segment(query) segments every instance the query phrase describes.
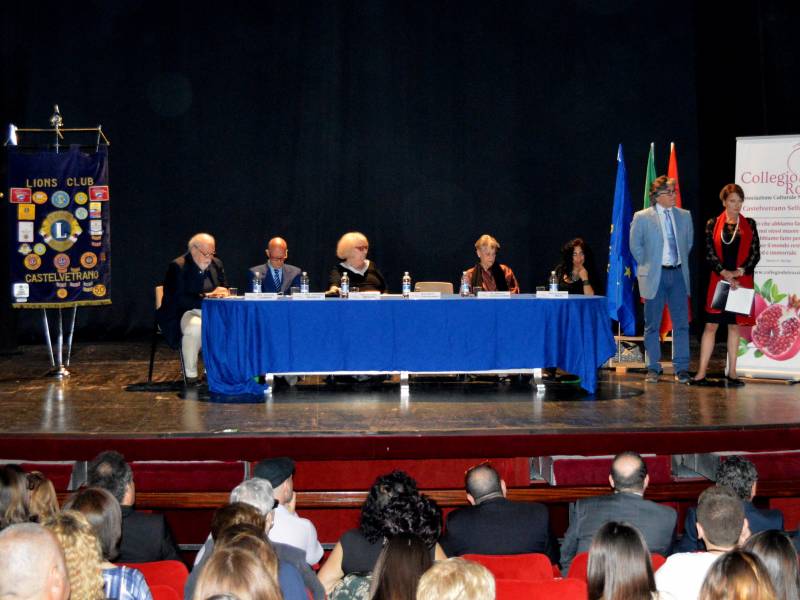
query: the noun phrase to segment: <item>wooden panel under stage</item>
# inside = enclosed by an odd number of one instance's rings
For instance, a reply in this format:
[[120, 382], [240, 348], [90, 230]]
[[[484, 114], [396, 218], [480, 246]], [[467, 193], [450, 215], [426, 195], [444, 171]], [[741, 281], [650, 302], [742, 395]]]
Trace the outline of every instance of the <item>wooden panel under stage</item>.
[[75, 344], [69, 380], [59, 382], [47, 376], [49, 361], [43, 346], [25, 347], [19, 355], [0, 357], [0, 458], [89, 458], [100, 449], [114, 446], [131, 458], [258, 458], [272, 454], [290, 454], [296, 458], [365, 458], [453, 456], [532, 456], [542, 454], [612, 453], [624, 449], [673, 453], [723, 449], [758, 450], [800, 448], [800, 388], [780, 383], [749, 383], [740, 389], [688, 387], [665, 380], [657, 385], [644, 384], [644, 373], [616, 374], [603, 370], [597, 394], [590, 396], [572, 384], [549, 385], [543, 390], [485, 379], [465, 382], [447, 378], [413, 380], [407, 397], [395, 382], [326, 385], [318, 379], [275, 390], [269, 397], [214, 398], [204, 386], [185, 390], [179, 380], [178, 354], [163, 346], [158, 352], [154, 384], [147, 385], [148, 342]]

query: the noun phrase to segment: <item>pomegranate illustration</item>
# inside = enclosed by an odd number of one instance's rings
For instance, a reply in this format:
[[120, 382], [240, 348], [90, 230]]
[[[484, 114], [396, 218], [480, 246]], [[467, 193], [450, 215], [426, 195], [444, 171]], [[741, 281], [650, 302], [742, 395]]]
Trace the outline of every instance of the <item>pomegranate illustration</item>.
[[[754, 294], [754, 303], [753, 318], [757, 319], [762, 312], [770, 306], [759, 293]], [[752, 341], [752, 332], [753, 326], [740, 326], [739, 329], [740, 333], [740, 337], [745, 339], [748, 343]]]
[[758, 317], [751, 333], [754, 345], [765, 355], [773, 360], [780, 361], [788, 360], [800, 352], [800, 319], [797, 314], [800, 309], [800, 298], [793, 294], [789, 297], [787, 305], [773, 304], [766, 308]]

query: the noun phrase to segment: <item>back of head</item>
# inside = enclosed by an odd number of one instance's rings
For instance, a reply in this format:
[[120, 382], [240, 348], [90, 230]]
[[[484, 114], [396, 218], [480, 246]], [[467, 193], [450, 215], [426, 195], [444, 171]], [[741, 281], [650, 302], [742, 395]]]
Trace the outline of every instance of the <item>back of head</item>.
[[708, 488], [702, 492], [698, 500], [697, 521], [702, 527], [706, 542], [718, 547], [728, 549], [733, 548], [738, 542], [744, 523], [744, 509], [740, 499], [730, 488], [715, 486]]
[[775, 600], [775, 594], [767, 572], [760, 560], [753, 554], [739, 550], [734, 550], [724, 554], [713, 563], [706, 576], [697, 600]]
[[30, 492], [29, 505], [30, 519], [38, 522], [42, 522], [59, 511], [59, 507], [56, 493], [52, 482], [48, 479], [39, 471], [34, 471], [27, 474], [27, 481]]
[[0, 469], [0, 530], [10, 525], [18, 523], [28, 522], [27, 489], [26, 475], [14, 465], [2, 465]]
[[759, 558], [769, 574], [776, 596], [777, 600], [791, 600], [800, 598], [800, 580], [798, 576], [798, 555], [793, 544], [783, 532], [775, 530], [769, 530], [760, 532], [750, 537], [742, 547], [744, 551], [750, 552]]
[[751, 499], [751, 493], [753, 485], [758, 480], [758, 473], [753, 463], [746, 459], [738, 456], [733, 456], [720, 463], [716, 472], [716, 485], [730, 488], [741, 500], [748, 501]]
[[401, 534], [390, 539], [383, 548], [374, 568], [370, 599], [375, 600], [414, 600], [419, 580], [422, 575], [433, 563], [430, 550], [418, 536], [411, 534]]
[[241, 523], [232, 526], [221, 532], [215, 540], [215, 549], [232, 548], [249, 551], [257, 556], [272, 578], [277, 579], [278, 575], [278, 558], [263, 529], [259, 530], [256, 526], [246, 523]]
[[99, 542], [91, 526], [86, 518], [82, 513], [72, 510], [66, 510], [52, 516], [44, 521], [43, 525], [55, 535], [63, 549], [71, 588], [72, 597], [84, 600], [101, 600], [105, 598], [101, 565], [103, 561]]
[[70, 593], [66, 567], [62, 550], [55, 536], [40, 525], [32, 523], [25, 523], [12, 525], [0, 532], [0, 599], [33, 599], [46, 598], [54, 600], [66, 600]]
[[87, 482], [88, 486], [98, 487], [109, 491], [121, 505], [125, 495], [127, 486], [134, 480], [131, 468], [120, 453], [115, 451], [104, 451], [97, 455], [88, 465]]
[[244, 503], [252, 506], [256, 508], [265, 516], [269, 515], [273, 510], [275, 497], [273, 487], [269, 481], [263, 478], [255, 477], [239, 484], [231, 491], [230, 498], [230, 503]]
[[465, 486], [467, 491], [478, 504], [486, 500], [502, 496], [501, 478], [495, 469], [489, 463], [483, 463], [468, 470], [465, 476]]
[[235, 548], [221, 548], [214, 551], [200, 573], [193, 597], [198, 600], [205, 600], [211, 596], [226, 594], [235, 596], [239, 600], [281, 600], [282, 596], [278, 583], [268, 572], [257, 556], [251, 552]]
[[113, 560], [118, 555], [118, 546], [121, 535], [121, 514], [120, 505], [111, 493], [104, 489], [90, 487], [78, 491], [65, 502], [64, 510], [75, 510], [83, 513], [91, 525], [96, 536], [100, 542], [104, 560]]
[[614, 485], [614, 489], [619, 492], [627, 492], [642, 493], [645, 486], [645, 479], [648, 473], [646, 464], [642, 458], [637, 452], [631, 451], [626, 451], [615, 456], [612, 462], [610, 474]]
[[477, 563], [460, 558], [451, 558], [437, 562], [421, 576], [417, 590], [416, 600], [495, 600], [495, 580], [491, 573], [483, 566]]
[[232, 502], [218, 509], [213, 516], [211, 527], [211, 533], [212, 537], [216, 542], [224, 531], [231, 527], [241, 524], [248, 524], [257, 528], [263, 533], [265, 529], [266, 521], [264, 515], [255, 507], [249, 504], [242, 502]]
[[587, 573], [587, 580], [589, 592], [589, 600], [626, 600], [630, 598], [649, 598], [656, 590], [650, 556], [645, 540], [639, 531], [631, 525], [617, 522], [608, 522], [597, 531], [590, 546]]

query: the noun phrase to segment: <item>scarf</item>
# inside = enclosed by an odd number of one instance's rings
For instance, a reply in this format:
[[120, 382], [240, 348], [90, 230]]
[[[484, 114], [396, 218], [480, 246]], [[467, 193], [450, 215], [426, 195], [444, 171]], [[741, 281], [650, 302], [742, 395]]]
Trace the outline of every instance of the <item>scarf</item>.
[[[736, 260], [737, 268], [745, 262], [749, 254], [753, 236], [752, 228], [746, 218], [740, 214], [738, 218], [740, 237]], [[713, 233], [713, 241], [715, 252], [720, 261], [723, 261], [722, 236], [725, 228], [726, 218], [725, 210], [716, 220]], [[718, 282], [722, 280], [721, 276], [712, 270], [707, 297], [706, 308], [707, 312], [715, 314], [722, 311], [710, 307]], [[738, 325], [750, 326], [755, 324], [751, 309], [750, 315], [737, 315], [736, 320]], [[753, 275], [746, 274], [738, 278], [739, 285], [752, 289], [754, 285]]]

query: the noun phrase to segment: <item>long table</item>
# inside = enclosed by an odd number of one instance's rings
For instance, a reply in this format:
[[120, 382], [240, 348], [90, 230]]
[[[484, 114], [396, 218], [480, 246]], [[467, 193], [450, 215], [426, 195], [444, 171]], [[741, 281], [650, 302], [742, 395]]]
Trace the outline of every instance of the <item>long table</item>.
[[259, 374], [355, 373], [406, 373], [511, 371], [555, 366], [580, 376], [582, 387], [593, 394], [597, 385], [597, 369], [616, 352], [604, 296], [571, 296], [565, 299], [546, 299], [524, 294], [502, 299], [484, 299], [447, 296], [440, 299], [412, 300], [389, 296], [376, 300], [328, 299], [315, 301], [284, 298], [268, 301], [237, 298], [204, 300], [202, 307], [202, 330], [204, 359], [210, 391], [225, 394], [257, 394], [265, 392], [265, 384], [258, 381]]

